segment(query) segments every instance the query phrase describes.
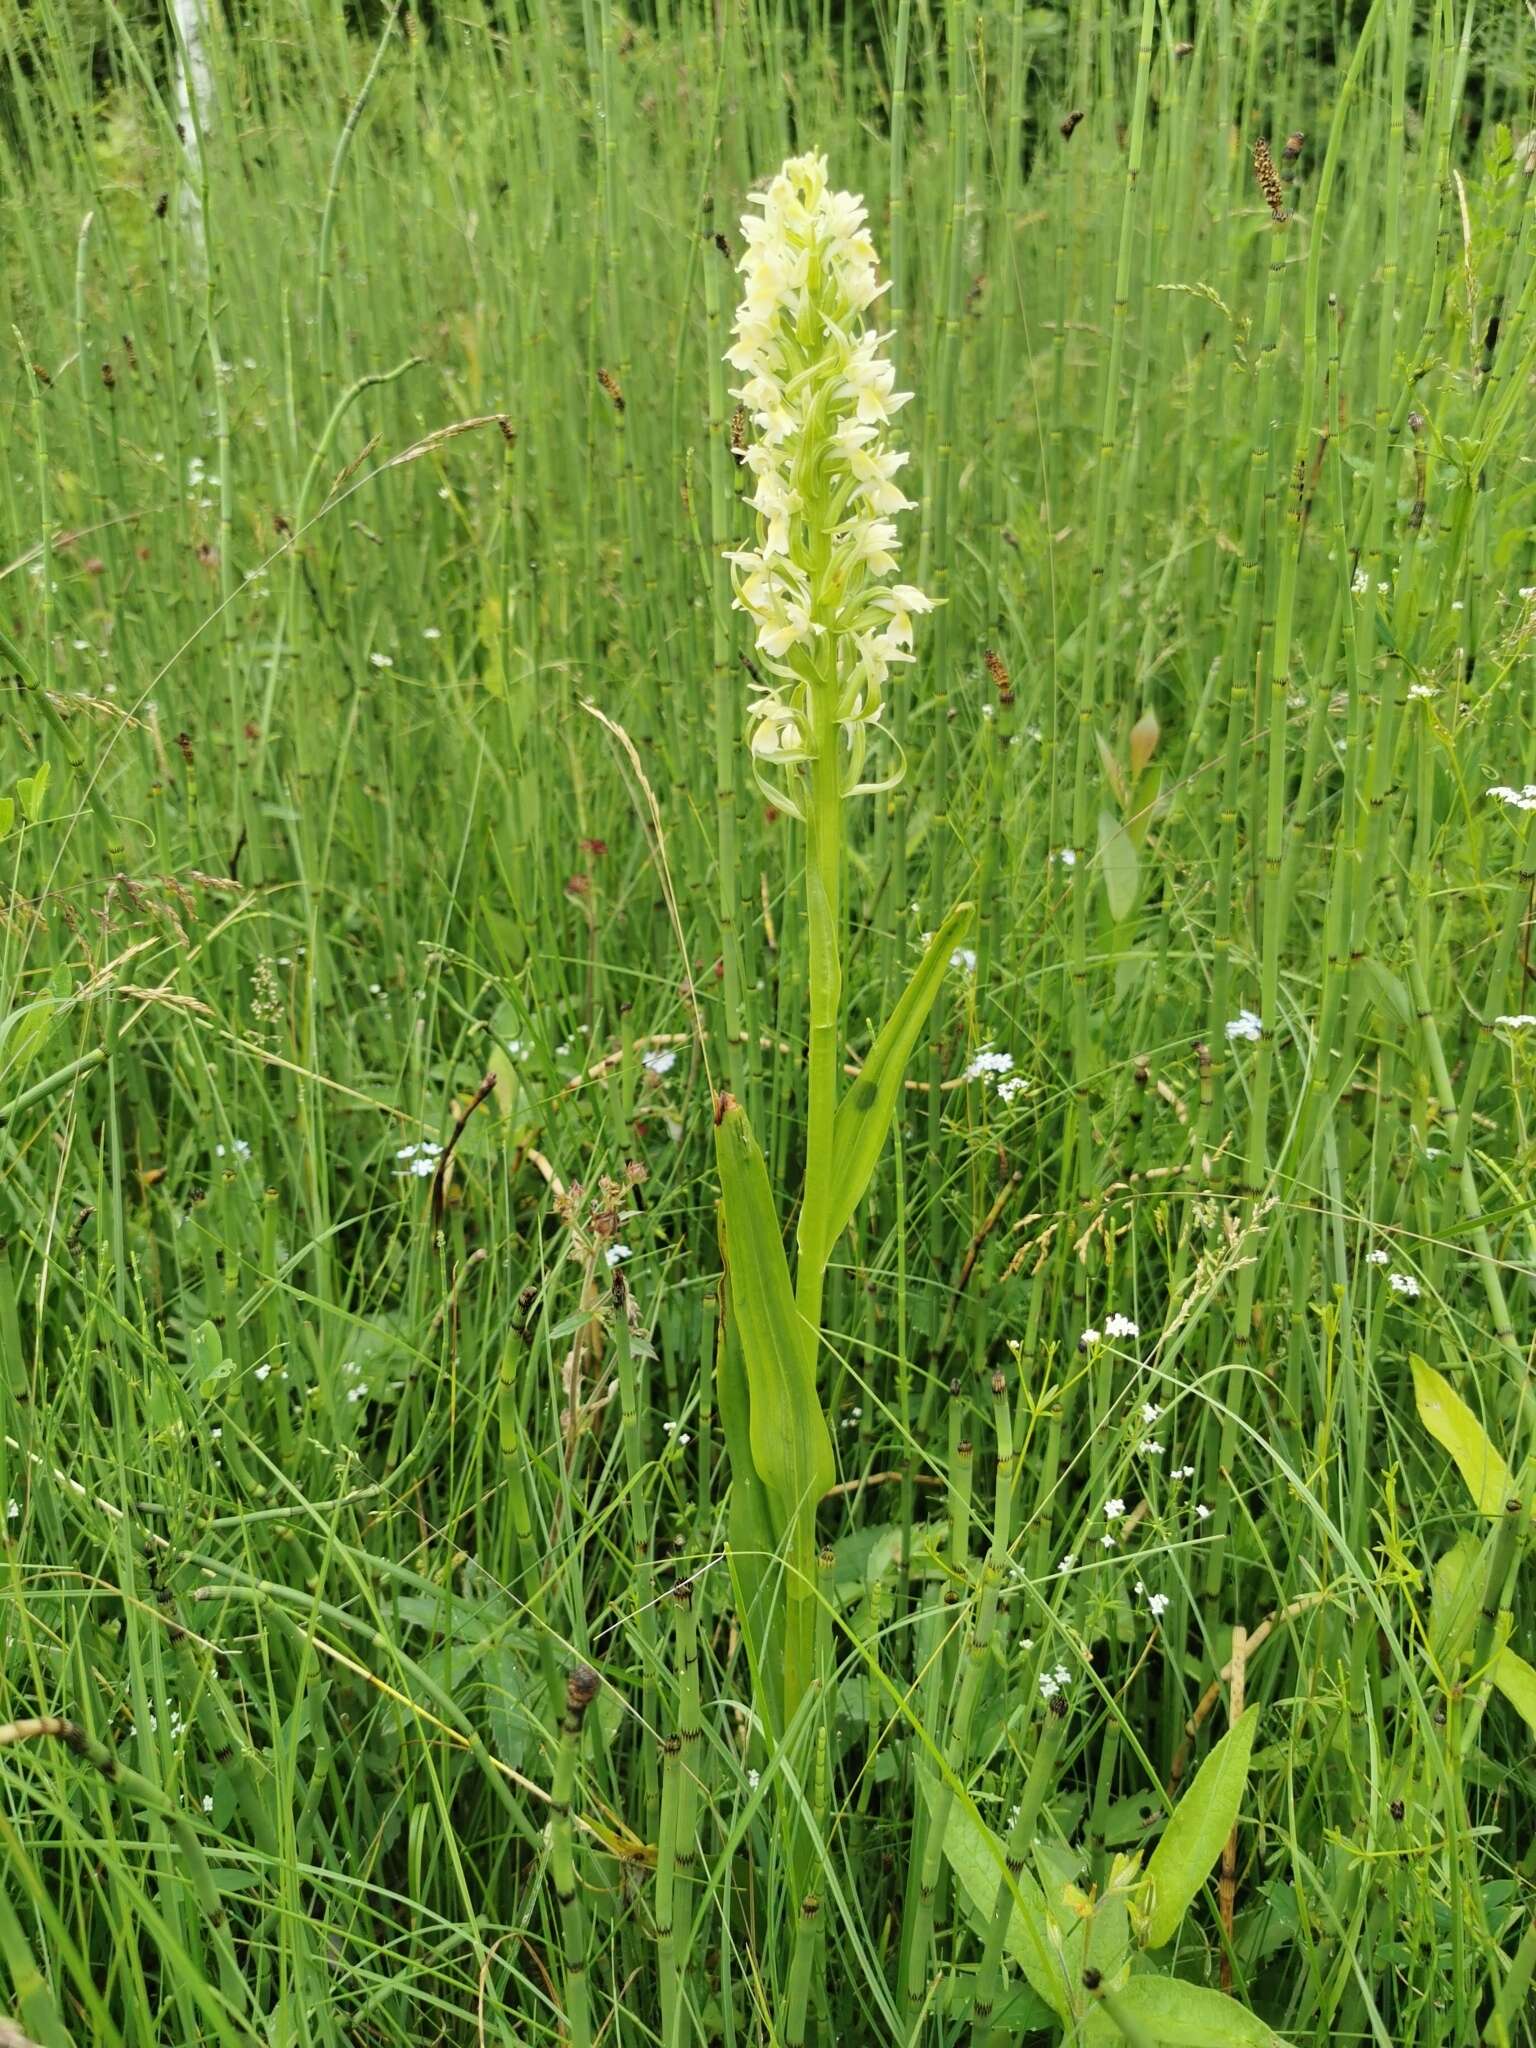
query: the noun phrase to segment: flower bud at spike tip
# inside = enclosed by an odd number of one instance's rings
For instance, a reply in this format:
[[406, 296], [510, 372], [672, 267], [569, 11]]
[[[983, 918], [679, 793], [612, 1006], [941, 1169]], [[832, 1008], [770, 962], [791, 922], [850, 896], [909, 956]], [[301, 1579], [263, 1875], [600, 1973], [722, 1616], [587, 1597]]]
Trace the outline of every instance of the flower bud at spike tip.
[[1129, 742], [1131, 767], [1133, 780], [1141, 775], [1155, 752], [1160, 738], [1160, 726], [1154, 711], [1149, 706], [1132, 729]]
[[750, 616], [763, 675], [755, 675], [748, 744], [757, 781], [777, 806], [803, 816], [797, 793], [831, 723], [838, 729], [838, 781], [844, 796], [891, 787], [901, 767], [866, 781], [865, 760], [880, 726], [884, 690], [893, 666], [913, 662], [914, 617], [933, 609], [923, 592], [897, 581], [895, 516], [911, 506], [896, 479], [910, 458], [889, 441], [891, 419], [912, 394], [896, 391], [894, 367], [879, 352], [887, 340], [868, 317], [882, 293], [864, 207], [856, 195], [828, 190], [826, 159], [813, 152], [787, 161], [742, 223], [744, 292], [726, 359], [744, 380], [734, 388], [746, 431], [732, 434], [733, 451], [754, 481], [755, 545], [730, 552], [735, 608]]

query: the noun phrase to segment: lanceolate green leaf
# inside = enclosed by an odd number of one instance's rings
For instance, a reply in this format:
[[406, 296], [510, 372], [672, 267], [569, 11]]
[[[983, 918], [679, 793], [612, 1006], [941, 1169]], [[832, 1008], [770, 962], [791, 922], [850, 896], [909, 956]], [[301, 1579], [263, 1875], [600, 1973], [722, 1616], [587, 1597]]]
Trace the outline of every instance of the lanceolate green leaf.
[[1135, 1975], [1117, 1992], [1116, 2005], [1139, 2024], [1164, 2048], [1282, 2048], [1283, 2038], [1236, 2001], [1215, 1990], [1156, 1974]]
[[[1073, 1989], [1081, 1973], [1082, 1923], [1071, 1929], [1072, 1941], [1065, 1940], [1049, 1916], [1043, 1892], [1028, 1870], [1016, 1873], [1018, 1891], [1004, 1941], [1031, 1987], [1067, 2023], [1074, 2015]], [[950, 1801], [943, 1848], [979, 1930], [990, 1923], [1007, 1863], [1003, 1842], [960, 1799]], [[924, 1789], [932, 1810], [936, 1786], [925, 1781]]]
[[1463, 1535], [1435, 1564], [1432, 1575], [1432, 1594], [1429, 1630], [1429, 1653], [1444, 1666], [1451, 1666], [1470, 1645], [1477, 1620], [1482, 1589], [1475, 1568], [1482, 1546], [1476, 1535]]
[[1099, 860], [1107, 900], [1112, 918], [1118, 923], [1128, 918], [1134, 908], [1138, 891], [1139, 865], [1136, 847], [1125, 827], [1108, 811], [1101, 811], [1098, 822]]
[[907, 988], [838, 1105], [834, 1127], [835, 1178], [831, 1194], [826, 1243], [819, 1250], [824, 1261], [851, 1218], [870, 1181], [888, 1132], [907, 1063], [939, 990], [954, 949], [970, 923], [973, 905], [964, 903], [956, 907], [934, 935]]
[[732, 1574], [737, 1586], [737, 1607], [755, 1683], [765, 1690], [772, 1704], [774, 1725], [779, 1725], [780, 1658], [779, 1611], [771, 1593], [774, 1556], [778, 1546], [766, 1490], [753, 1462], [750, 1443], [750, 1402], [731, 1292], [728, 1254], [723, 1293], [722, 1339], [719, 1347], [716, 1396], [731, 1472], [727, 1524]]
[[1536, 1669], [1506, 1646], [1499, 1651], [1493, 1661], [1489, 1674], [1494, 1684], [1525, 1721], [1531, 1730], [1536, 1734]]
[[1258, 1718], [1257, 1709], [1248, 1709], [1217, 1742], [1171, 1816], [1146, 1868], [1149, 1904], [1144, 1945], [1157, 1949], [1172, 1937], [1236, 1823], [1246, 1782]]
[[1473, 1413], [1445, 1378], [1416, 1354], [1410, 1354], [1417, 1411], [1425, 1428], [1455, 1460], [1479, 1513], [1493, 1517], [1502, 1516], [1515, 1490], [1512, 1474]]
[[818, 1498], [832, 1485], [835, 1471], [830, 1433], [815, 1387], [812, 1339], [798, 1315], [764, 1161], [743, 1109], [730, 1096], [722, 1096], [716, 1124], [716, 1143], [729, 1277], [729, 1302], [740, 1344], [747, 1385], [751, 1462], [766, 1492], [779, 1533], [808, 1527]]

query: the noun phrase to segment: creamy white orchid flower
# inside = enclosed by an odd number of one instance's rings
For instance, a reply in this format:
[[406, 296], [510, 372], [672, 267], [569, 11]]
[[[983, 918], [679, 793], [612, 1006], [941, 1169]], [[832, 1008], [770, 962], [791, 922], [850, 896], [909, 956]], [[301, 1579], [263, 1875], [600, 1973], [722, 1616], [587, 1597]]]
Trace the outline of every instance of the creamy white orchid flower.
[[897, 391], [894, 367], [882, 352], [889, 339], [865, 318], [883, 291], [862, 199], [828, 187], [826, 160], [815, 152], [786, 160], [743, 223], [743, 295], [726, 358], [742, 375], [733, 392], [750, 419], [751, 437], [745, 453], [758, 529], [754, 546], [730, 552], [735, 607], [752, 617], [760, 663], [783, 687], [766, 687], [750, 711], [750, 743], [754, 769], [773, 768], [775, 801], [797, 808], [791, 784], [835, 748], [841, 793], [890, 786], [862, 780], [865, 756], [882, 711], [883, 689], [893, 663], [913, 661], [913, 620], [932, 604], [910, 585], [896, 584], [898, 536], [894, 518], [912, 504], [897, 481], [910, 456], [889, 442], [889, 421], [912, 394]]

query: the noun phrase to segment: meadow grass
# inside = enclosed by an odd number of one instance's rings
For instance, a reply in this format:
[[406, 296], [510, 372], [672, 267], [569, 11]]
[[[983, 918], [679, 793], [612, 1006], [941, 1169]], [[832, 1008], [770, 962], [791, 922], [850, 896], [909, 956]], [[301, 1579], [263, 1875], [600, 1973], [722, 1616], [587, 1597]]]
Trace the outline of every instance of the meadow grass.
[[[1045, 7], [960, 0], [451, 7], [413, 15], [252, 0], [210, 26], [211, 106], [178, 138], [175, 37], [151, 8], [35, 0], [0, 26], [5, 301], [0, 1223], [0, 1955], [25, 2039], [109, 2045], [786, 2042], [797, 1955], [810, 2039], [987, 2043], [1063, 2037], [1011, 1940], [1018, 1871], [1107, 1927], [1118, 1854], [1147, 1847], [1229, 1717], [1260, 1709], [1241, 1825], [1161, 1962], [1297, 2043], [1536, 2041], [1536, 1704], [1502, 1647], [1536, 1658], [1525, 1536], [1533, 1484], [1532, 821], [1520, 792], [1536, 779], [1536, 267], [1529, 20], [1459, 0]], [[727, 1544], [712, 1091], [746, 1104], [781, 1188], [801, 1169], [808, 1014], [798, 829], [760, 799], [741, 749], [751, 650], [720, 553], [750, 535], [722, 361], [745, 195], [797, 147], [869, 199], [904, 386], [915, 579], [943, 602], [890, 706], [907, 778], [857, 809], [845, 858], [844, 1032], [855, 1062], [955, 897], [981, 906], [914, 1065], [892, 1144], [827, 1273], [822, 1381], [840, 1472], [821, 1509], [815, 1705], [798, 1751], [768, 1742], [738, 1618], [754, 1567]], [[789, 1883], [784, 1811], [815, 1842], [816, 1928]], [[1112, 1984], [1078, 2039], [1168, 2039], [1116, 2008]], [[966, 1884], [978, 1824], [1008, 1842], [1012, 1881]], [[1458, 1393], [1505, 1463], [1435, 1401], [1429, 1368]]]

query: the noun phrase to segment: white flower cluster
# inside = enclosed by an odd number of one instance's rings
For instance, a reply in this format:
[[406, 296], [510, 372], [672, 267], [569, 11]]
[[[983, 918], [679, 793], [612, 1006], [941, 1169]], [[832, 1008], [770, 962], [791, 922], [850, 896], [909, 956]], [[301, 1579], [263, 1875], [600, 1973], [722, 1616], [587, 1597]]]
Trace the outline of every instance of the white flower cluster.
[[1536, 1016], [1528, 1013], [1502, 1014], [1495, 1017], [1494, 1021], [1495, 1027], [1510, 1031], [1522, 1031], [1536, 1026]]
[[999, 1098], [1005, 1103], [1010, 1103], [1027, 1090], [1028, 1082], [1024, 1076], [1013, 1071], [1015, 1066], [1014, 1055], [984, 1045], [974, 1056], [963, 1071], [962, 1078], [967, 1081], [981, 1081], [984, 1087], [994, 1087]]
[[404, 1162], [397, 1167], [398, 1175], [429, 1179], [435, 1172], [442, 1148], [432, 1141], [424, 1140], [398, 1149], [395, 1155], [397, 1161]]
[[[763, 212], [743, 219], [745, 292], [726, 359], [744, 378], [734, 390], [754, 429], [744, 458], [754, 480], [757, 546], [731, 552], [736, 607], [753, 617], [759, 654], [773, 682], [761, 682], [751, 711], [750, 744], [755, 771], [796, 771], [819, 756], [819, 736], [833, 717], [840, 732], [839, 785], [844, 795], [888, 787], [901, 773], [868, 783], [862, 779], [870, 732], [877, 726], [891, 665], [913, 660], [913, 615], [933, 608], [922, 591], [896, 582], [895, 515], [911, 504], [895, 479], [909, 457], [887, 443], [890, 418], [912, 395], [896, 391], [894, 368], [879, 352], [888, 337], [865, 321], [881, 291], [864, 207], [856, 195], [828, 190], [825, 158], [812, 153], [787, 160], [759, 200]], [[792, 789], [763, 783], [776, 802], [803, 816]]]
[[1261, 1016], [1244, 1007], [1236, 1019], [1230, 1020], [1224, 1026], [1225, 1035], [1229, 1043], [1240, 1041], [1257, 1042], [1262, 1038], [1263, 1029]]
[[1048, 1703], [1067, 1690], [1071, 1682], [1071, 1673], [1065, 1665], [1057, 1664], [1052, 1671], [1042, 1671], [1038, 1676], [1038, 1684], [1042, 1701]]
[[1518, 789], [1505, 785], [1493, 785], [1487, 789], [1486, 794], [1513, 808], [1527, 812], [1536, 810], [1536, 783], [1529, 783]]

